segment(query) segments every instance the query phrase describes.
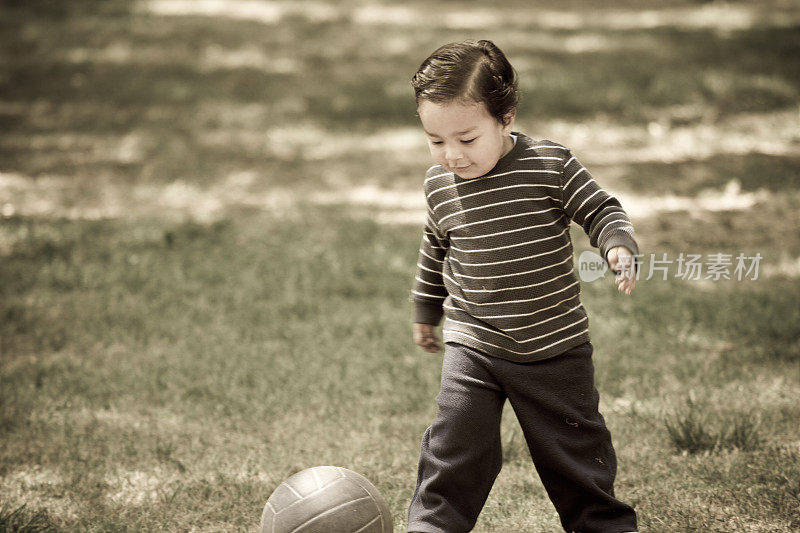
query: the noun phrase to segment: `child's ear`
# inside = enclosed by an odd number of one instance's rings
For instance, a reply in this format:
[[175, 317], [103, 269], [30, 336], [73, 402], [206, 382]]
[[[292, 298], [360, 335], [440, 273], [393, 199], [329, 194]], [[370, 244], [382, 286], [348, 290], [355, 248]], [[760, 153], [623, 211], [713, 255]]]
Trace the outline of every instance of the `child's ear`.
[[516, 115], [516, 107], [504, 115], [503, 120], [503, 133], [507, 135], [512, 131], [514, 122]]

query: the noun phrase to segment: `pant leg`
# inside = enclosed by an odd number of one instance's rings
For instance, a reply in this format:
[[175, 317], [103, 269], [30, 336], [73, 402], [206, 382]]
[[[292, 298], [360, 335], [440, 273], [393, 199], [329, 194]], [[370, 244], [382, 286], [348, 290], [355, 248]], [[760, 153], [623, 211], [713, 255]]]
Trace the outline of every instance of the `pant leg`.
[[457, 344], [446, 344], [440, 393], [437, 397], [438, 411], [435, 419], [422, 438], [417, 485], [410, 505], [408, 530], [432, 533], [462, 533], [471, 531], [502, 466], [500, 424], [505, 395], [488, 369], [488, 358]]
[[[522, 428], [536, 468], [545, 487], [559, 514], [565, 531], [612, 533], [637, 530], [636, 515], [632, 508], [615, 498], [613, 488], [617, 464], [610, 434], [598, 409], [599, 396], [594, 384], [594, 370], [591, 358], [593, 349], [591, 343], [585, 343], [559, 356], [540, 362], [517, 365], [505, 372], [502, 381]], [[519, 366], [527, 367], [525, 371], [520, 371]]]

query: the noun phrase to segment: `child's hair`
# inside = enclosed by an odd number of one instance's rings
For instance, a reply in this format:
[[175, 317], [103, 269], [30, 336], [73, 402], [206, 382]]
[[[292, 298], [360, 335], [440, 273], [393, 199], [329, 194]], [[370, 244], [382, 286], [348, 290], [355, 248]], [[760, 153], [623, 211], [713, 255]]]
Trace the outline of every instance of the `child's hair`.
[[517, 76], [516, 72], [503, 53], [492, 41], [481, 40], [446, 44], [435, 51], [422, 63], [412, 79], [417, 105], [424, 99], [434, 103], [444, 103], [456, 100], [465, 100], [484, 104], [492, 117], [505, 126], [507, 115], [517, 107], [519, 100]]

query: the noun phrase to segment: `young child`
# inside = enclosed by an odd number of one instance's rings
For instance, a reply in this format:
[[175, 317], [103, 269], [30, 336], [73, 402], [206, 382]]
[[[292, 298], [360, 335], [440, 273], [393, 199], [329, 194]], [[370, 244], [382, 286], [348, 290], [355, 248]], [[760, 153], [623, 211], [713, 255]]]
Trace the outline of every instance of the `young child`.
[[458, 533], [472, 530], [502, 464], [500, 428], [502, 407], [508, 398], [522, 428], [536, 469], [567, 531], [617, 533], [637, 530], [635, 510], [614, 497], [615, 455], [608, 430], [598, 409], [587, 316], [580, 300], [569, 230], [571, 220], [581, 225], [615, 272], [618, 289], [629, 295], [635, 285], [633, 257], [638, 253], [631, 223], [617, 200], [602, 189], [566, 147], [550, 141], [539, 141], [512, 131], [518, 100], [516, 73], [502, 52], [490, 41], [445, 44], [424, 61], [413, 79], [418, 111], [435, 165], [428, 170], [424, 183], [428, 212], [412, 298], [415, 306], [414, 341], [426, 351], [435, 352], [442, 348], [434, 330], [444, 314], [443, 337], [445, 347], [437, 416], [423, 436], [416, 489], [409, 510], [408, 531]]

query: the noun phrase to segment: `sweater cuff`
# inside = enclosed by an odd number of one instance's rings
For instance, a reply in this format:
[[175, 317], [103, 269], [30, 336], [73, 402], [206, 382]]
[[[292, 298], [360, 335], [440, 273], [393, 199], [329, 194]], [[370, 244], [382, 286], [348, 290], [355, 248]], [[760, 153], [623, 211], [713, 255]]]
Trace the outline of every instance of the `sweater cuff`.
[[414, 322], [417, 323], [428, 324], [436, 326], [439, 324], [443, 315], [443, 309], [441, 304], [423, 301], [414, 301]]
[[618, 232], [609, 236], [607, 240], [601, 245], [600, 249], [601, 255], [606, 263], [608, 263], [607, 254], [610, 249], [619, 246], [626, 248], [630, 252], [634, 259], [635, 265], [638, 267], [640, 261], [638, 257], [639, 251], [636, 241], [626, 232]]

